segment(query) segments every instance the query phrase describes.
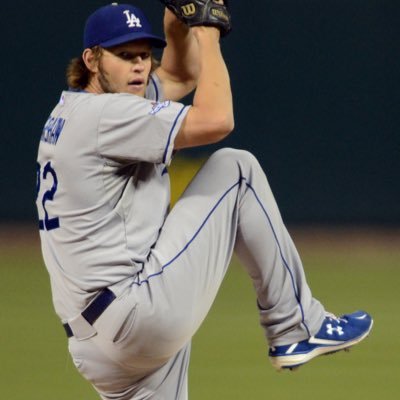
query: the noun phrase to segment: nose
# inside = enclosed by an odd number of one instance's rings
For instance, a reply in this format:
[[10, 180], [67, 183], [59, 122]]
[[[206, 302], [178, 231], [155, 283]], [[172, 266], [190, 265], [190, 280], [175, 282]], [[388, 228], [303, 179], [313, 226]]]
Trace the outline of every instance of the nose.
[[133, 59], [132, 62], [132, 67], [134, 71], [143, 71], [145, 67], [143, 58], [139, 55]]

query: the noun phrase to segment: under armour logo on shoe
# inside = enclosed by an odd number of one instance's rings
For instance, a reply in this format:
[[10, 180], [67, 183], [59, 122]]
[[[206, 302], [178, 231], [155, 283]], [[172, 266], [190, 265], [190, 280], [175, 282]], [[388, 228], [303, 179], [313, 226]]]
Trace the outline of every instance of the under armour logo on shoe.
[[343, 328], [339, 326], [337, 327], [333, 327], [332, 324], [327, 324], [327, 334], [332, 335], [335, 330], [338, 334], [339, 335], [344, 335]]
[[124, 13], [125, 14], [127, 18], [127, 22], [126, 22], [130, 28], [135, 27], [142, 27], [140, 19], [136, 17], [133, 13], [131, 15], [129, 10], [125, 10]]

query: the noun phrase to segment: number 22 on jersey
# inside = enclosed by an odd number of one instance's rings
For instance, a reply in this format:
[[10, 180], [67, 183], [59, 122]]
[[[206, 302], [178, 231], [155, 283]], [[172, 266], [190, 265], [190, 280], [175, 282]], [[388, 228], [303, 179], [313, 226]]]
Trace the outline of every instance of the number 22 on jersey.
[[37, 181], [36, 185], [37, 197], [39, 196], [40, 189], [43, 181], [48, 182], [50, 189], [46, 190], [43, 194], [41, 198], [41, 205], [43, 209], [44, 213], [44, 219], [39, 219], [39, 229], [48, 231], [59, 228], [59, 217], [50, 217], [46, 208], [48, 202], [54, 201], [54, 197], [58, 187], [58, 182], [57, 175], [54, 169], [51, 165], [51, 161], [47, 162], [42, 171], [41, 165], [37, 162]]

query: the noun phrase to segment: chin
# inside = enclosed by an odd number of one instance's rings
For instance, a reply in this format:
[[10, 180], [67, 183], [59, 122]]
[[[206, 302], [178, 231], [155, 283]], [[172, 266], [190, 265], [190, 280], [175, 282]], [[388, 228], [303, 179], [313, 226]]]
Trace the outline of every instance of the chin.
[[127, 93], [142, 97], [145, 97], [146, 88], [141, 89], [131, 88], [127, 88], [125, 92], [126, 93]]

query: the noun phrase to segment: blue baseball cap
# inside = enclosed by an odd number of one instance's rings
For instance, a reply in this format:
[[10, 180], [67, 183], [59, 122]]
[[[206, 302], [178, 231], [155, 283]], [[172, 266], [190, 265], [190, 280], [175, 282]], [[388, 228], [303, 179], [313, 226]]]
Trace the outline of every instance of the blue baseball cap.
[[140, 9], [129, 4], [123, 4], [113, 3], [100, 8], [93, 13], [87, 19], [84, 31], [84, 38], [83, 42], [84, 48], [91, 48], [97, 45], [106, 48], [132, 41], [143, 39], [148, 39], [153, 47], [162, 48], [166, 46], [166, 41], [162, 38], [157, 36], [152, 33], [152, 28], [146, 16]]

